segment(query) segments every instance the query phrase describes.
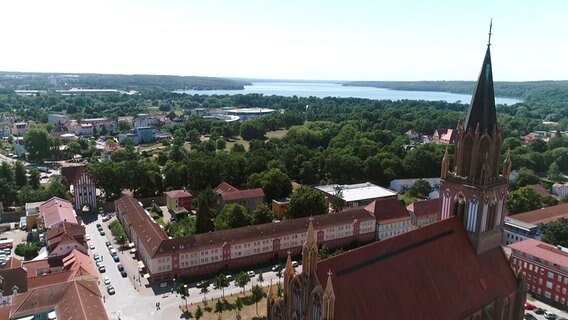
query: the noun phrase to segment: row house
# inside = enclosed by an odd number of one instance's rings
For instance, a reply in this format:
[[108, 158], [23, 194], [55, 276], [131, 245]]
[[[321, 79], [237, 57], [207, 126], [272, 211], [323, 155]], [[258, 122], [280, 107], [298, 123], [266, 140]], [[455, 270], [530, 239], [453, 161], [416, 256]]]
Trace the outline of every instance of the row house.
[[438, 221], [439, 212], [439, 208], [440, 204], [439, 199], [433, 199], [429, 200], [422, 200], [409, 204], [406, 208], [411, 216], [412, 220], [412, 224], [416, 227], [421, 227]]
[[245, 207], [249, 213], [252, 212], [260, 205], [264, 202], [264, 191], [260, 188], [240, 190], [232, 186], [225, 182], [222, 182], [214, 189], [219, 198], [218, 203], [218, 207], [222, 208], [226, 205], [235, 203], [241, 205]]
[[117, 129], [117, 125], [115, 121], [114, 120], [110, 120], [106, 118], [90, 118], [88, 119], [84, 119], [80, 122], [83, 124], [89, 124], [93, 126], [94, 130], [95, 130], [99, 133], [104, 129], [109, 133], [114, 133]]
[[1, 124], [0, 127], [0, 138], [7, 138], [11, 136], [11, 127], [7, 124]]
[[411, 216], [402, 202], [395, 198], [391, 198], [387, 199], [382, 199], [374, 201], [365, 207], [365, 210], [373, 214], [376, 220], [376, 240], [382, 240], [390, 238], [414, 229], [415, 227], [412, 223]]
[[560, 197], [567, 197], [568, 195], [568, 183], [564, 183], [562, 184], [558, 183], [554, 183], [552, 187], [552, 190], [554, 194]]
[[[209, 274], [224, 270], [236, 269], [285, 258], [289, 252], [294, 256], [300, 254], [302, 246], [305, 241], [309, 218], [292, 219], [283, 221], [194, 235], [176, 239], [169, 239], [165, 233], [150, 217], [135, 198], [124, 195], [115, 202], [117, 214], [132, 242], [137, 246], [151, 282], [163, 282], [176, 278]], [[355, 242], [364, 243], [373, 241], [375, 237], [375, 217], [364, 209], [355, 209], [336, 214], [319, 215], [313, 218], [313, 224], [318, 243], [324, 244], [331, 249]]]
[[528, 239], [509, 245], [511, 252], [510, 262], [513, 269], [522, 273], [527, 282], [528, 291], [533, 295], [563, 310], [567, 310], [568, 294], [568, 249], [560, 246], [555, 246], [532, 239]]
[[134, 118], [133, 122], [133, 126], [134, 128], [141, 127], [152, 127], [158, 129], [162, 128], [163, 126], [168, 124], [171, 123], [170, 119], [166, 116], [164, 115], [154, 116], [147, 114], [138, 114], [136, 118]]

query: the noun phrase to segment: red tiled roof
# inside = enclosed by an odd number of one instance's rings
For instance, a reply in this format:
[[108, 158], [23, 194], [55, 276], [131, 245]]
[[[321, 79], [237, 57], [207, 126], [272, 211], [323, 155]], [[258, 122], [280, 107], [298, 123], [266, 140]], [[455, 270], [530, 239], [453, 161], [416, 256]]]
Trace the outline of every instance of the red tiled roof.
[[247, 199], [258, 198], [262, 198], [264, 197], [264, 193], [262, 189], [260, 188], [254, 188], [256, 189], [251, 189], [232, 191], [228, 191], [221, 193], [221, 196], [225, 202], [230, 201], [235, 201]]
[[5, 264], [0, 266], [0, 277], [4, 280], [0, 284], [0, 288], [4, 294], [4, 295], [8, 295], [12, 294], [12, 291], [16, 286], [19, 294], [20, 293], [27, 291], [28, 287], [27, 282], [27, 272], [22, 266], [21, 260], [11, 257]]
[[568, 252], [563, 251], [552, 245], [530, 238], [525, 240], [508, 245], [512, 250], [517, 251], [531, 255], [553, 263], [559, 266], [568, 267]]
[[[159, 250], [160, 253], [171, 254], [171, 250], [191, 250], [196, 248], [217, 247], [221, 246], [225, 243], [235, 244], [245, 241], [253, 241], [257, 239], [263, 239], [281, 237], [292, 234], [305, 232], [308, 228], [309, 218], [298, 218], [269, 223], [265, 224], [255, 225], [188, 236], [183, 238], [164, 240]], [[374, 217], [368, 212], [360, 208], [348, 210], [338, 213], [319, 215], [313, 217], [313, 225], [315, 230], [332, 226], [344, 224], [356, 220], [361, 222], [365, 221], [374, 220]]]
[[34, 289], [15, 297], [12, 304], [9, 308], [10, 318], [17, 318], [26, 316], [49, 309], [55, 309], [56, 315], [58, 319], [96, 320], [107, 320], [108, 318], [106, 311], [102, 302], [102, 296], [95, 281], [71, 281]]
[[72, 205], [69, 201], [56, 197], [54, 197], [40, 205], [39, 210], [40, 214], [43, 218], [45, 228], [50, 228], [54, 225], [65, 221], [71, 223], [78, 224], [74, 212]]
[[364, 208], [375, 215], [376, 220], [379, 224], [383, 224], [388, 223], [392, 221], [396, 221], [401, 220], [410, 219], [408, 211], [402, 202], [395, 198], [387, 198], [383, 199], [379, 199], [372, 202]]
[[46, 240], [49, 247], [56, 246], [63, 238], [66, 235], [74, 239], [83, 245], [87, 245], [84, 239], [85, 233], [85, 229], [82, 225], [75, 224], [68, 222], [63, 223], [50, 228], [47, 232]]
[[549, 222], [557, 220], [561, 218], [568, 218], [568, 203], [563, 203], [561, 204], [547, 207], [535, 210], [508, 216], [510, 217], [526, 223], [537, 224], [545, 224]]
[[419, 217], [433, 215], [437, 215], [439, 212], [439, 197], [438, 199], [434, 199], [417, 201], [408, 205], [407, 208], [410, 211], [414, 212], [414, 214], [417, 218]]
[[450, 218], [391, 238], [370, 244], [318, 262], [317, 267], [317, 275], [320, 283], [326, 283], [329, 269], [333, 273], [332, 278], [335, 295], [335, 319], [463, 319], [487, 305], [497, 297], [505, 297], [514, 292], [517, 286], [516, 279], [501, 248], [496, 248], [479, 255], [476, 254], [463, 227], [456, 218]]
[[215, 192], [220, 195], [221, 194], [225, 192], [228, 192], [239, 191], [238, 189], [225, 182], [221, 182], [215, 189]]
[[167, 234], [160, 227], [145, 211], [138, 201], [129, 195], [123, 194], [119, 199], [115, 201], [115, 205], [122, 215], [129, 228], [137, 235], [137, 237], [149, 256], [153, 257], [158, 249], [162, 241], [168, 238]]
[[170, 190], [172, 191], [165, 192], [166, 196], [173, 199], [185, 197], [192, 197], [191, 193], [188, 192], [184, 190]]
[[539, 194], [544, 197], [546, 197], [551, 196], [550, 192], [545, 188], [541, 185], [539, 184], [535, 184], [530, 186]]
[[123, 148], [120, 147], [120, 145], [111, 143], [112, 144], [105, 144], [104, 151], [108, 153], [111, 153], [119, 151]]

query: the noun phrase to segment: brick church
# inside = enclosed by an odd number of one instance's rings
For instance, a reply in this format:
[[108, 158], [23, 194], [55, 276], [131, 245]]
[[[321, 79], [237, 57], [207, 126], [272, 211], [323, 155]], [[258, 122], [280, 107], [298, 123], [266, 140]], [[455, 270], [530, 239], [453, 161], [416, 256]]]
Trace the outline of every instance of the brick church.
[[424, 319], [476, 319], [514, 320], [523, 318], [527, 287], [523, 277], [512, 270], [500, 244], [506, 210], [506, 200], [511, 162], [508, 155], [504, 162], [502, 174], [499, 171], [502, 131], [496, 119], [490, 51], [489, 44], [465, 122], [458, 124], [456, 141], [457, 145], [453, 168], [447, 153], [443, 157], [441, 175], [440, 221], [394, 237], [367, 245], [321, 261], [317, 261], [317, 245], [310, 222], [302, 254], [303, 271], [296, 275], [289, 258], [285, 269], [281, 295], [277, 297], [271, 285], [267, 299], [267, 319], [273, 320]]

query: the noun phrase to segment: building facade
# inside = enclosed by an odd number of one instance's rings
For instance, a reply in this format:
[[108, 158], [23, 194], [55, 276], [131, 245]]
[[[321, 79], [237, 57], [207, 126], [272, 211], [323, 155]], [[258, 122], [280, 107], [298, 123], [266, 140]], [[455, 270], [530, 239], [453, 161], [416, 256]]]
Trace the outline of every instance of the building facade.
[[83, 211], [85, 209], [92, 212], [98, 208], [98, 202], [96, 192], [96, 186], [94, 180], [89, 175], [84, 165], [75, 165], [73, 166], [65, 166], [61, 168], [62, 175], [66, 177], [68, 182], [72, 187], [73, 202], [75, 209]]
[[568, 217], [568, 203], [562, 203], [557, 205], [556, 205], [521, 213], [511, 216], [505, 218], [505, 222], [503, 236], [502, 244], [507, 245], [527, 239], [541, 240], [543, 226], [551, 222]]
[[[295, 219], [193, 235], [176, 239], [169, 239], [167, 235], [146, 213], [136, 199], [124, 195], [114, 203], [119, 221], [121, 221], [129, 238], [135, 245], [152, 283], [170, 281], [175, 278], [198, 276], [251, 266], [273, 260], [285, 259], [289, 251], [293, 256], [300, 254], [305, 240], [309, 219], [305, 218]], [[365, 243], [373, 241], [375, 237], [375, 218], [367, 210], [347, 210], [341, 214], [316, 216], [313, 220], [314, 230], [318, 242], [332, 248], [344, 246], [354, 242]]]
[[193, 197], [192, 194], [184, 190], [172, 190], [165, 193], [166, 199], [167, 208], [175, 212], [181, 209], [183, 209], [189, 212], [192, 208], [191, 207]]
[[532, 239], [529, 239], [509, 245], [511, 256], [510, 261], [513, 268], [522, 273], [527, 282], [529, 292], [535, 296], [561, 309], [568, 310], [568, 249], [563, 247], [558, 247]]

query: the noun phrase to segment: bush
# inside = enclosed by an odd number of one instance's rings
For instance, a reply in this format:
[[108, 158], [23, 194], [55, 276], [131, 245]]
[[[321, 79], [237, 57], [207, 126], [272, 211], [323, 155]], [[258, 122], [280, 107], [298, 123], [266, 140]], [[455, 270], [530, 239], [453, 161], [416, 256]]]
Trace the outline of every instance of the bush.
[[119, 244], [124, 244], [127, 240], [127, 236], [122, 226], [118, 220], [116, 220], [109, 224], [109, 230], [110, 228], [112, 234], [115, 238], [116, 242]]
[[15, 253], [20, 256], [23, 256], [25, 260], [30, 260], [36, 257], [41, 247], [42, 246], [37, 243], [36, 243], [30, 242], [32, 243], [21, 243], [16, 246]]

